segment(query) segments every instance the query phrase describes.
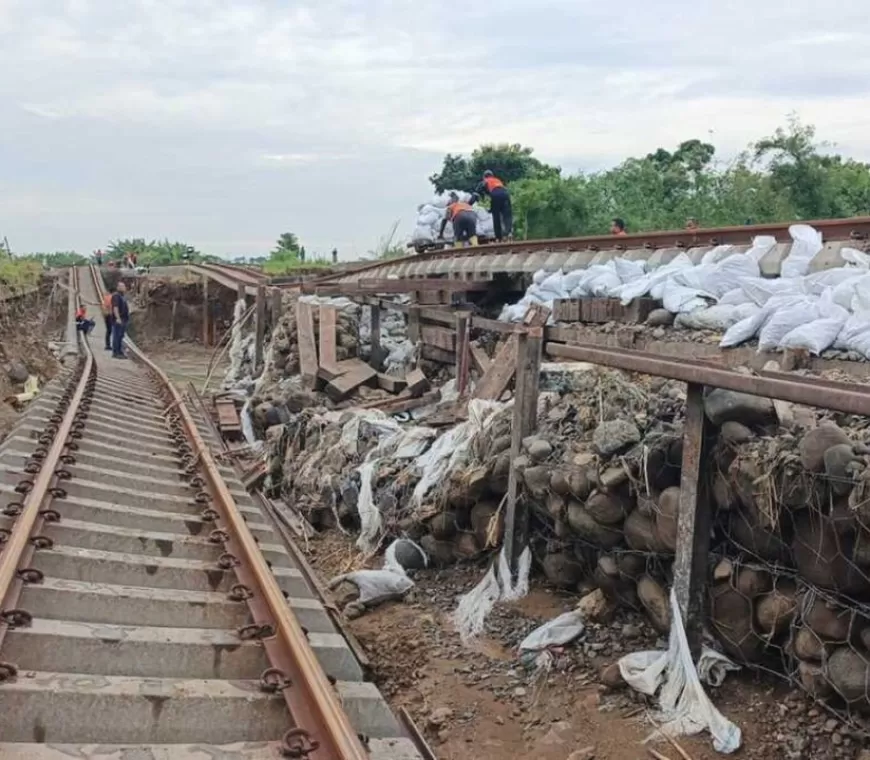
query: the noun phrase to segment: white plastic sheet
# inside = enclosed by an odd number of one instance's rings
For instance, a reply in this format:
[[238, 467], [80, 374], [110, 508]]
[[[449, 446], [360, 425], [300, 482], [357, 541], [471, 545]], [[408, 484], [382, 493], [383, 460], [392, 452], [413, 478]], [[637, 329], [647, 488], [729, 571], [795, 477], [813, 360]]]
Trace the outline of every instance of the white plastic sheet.
[[503, 548], [497, 559], [491, 565], [481, 582], [461, 598], [453, 617], [454, 624], [461, 639], [466, 644], [478, 636], [483, 630], [486, 619], [495, 604], [500, 601], [514, 601], [524, 597], [528, 593], [531, 564], [531, 551], [527, 546], [518, 559], [517, 580], [514, 584]]
[[[729, 754], [739, 749], [742, 739], [740, 729], [721, 714], [710, 701], [703, 689], [698, 673], [693, 663], [675, 594], [672, 589], [670, 599], [673, 620], [667, 652], [647, 651], [628, 655], [619, 660], [620, 674], [631, 687], [651, 697], [659, 692], [659, 709], [656, 718], [662, 724], [661, 733], [672, 736], [694, 735], [708, 729], [713, 737], [713, 745], [716, 751]], [[710, 652], [703, 671], [720, 682], [726, 669], [738, 669], [724, 655]], [[647, 741], [657, 738], [657, 731]]]
[[534, 630], [520, 643], [519, 648], [520, 652], [537, 652], [553, 646], [564, 646], [576, 639], [585, 632], [585, 621], [583, 613], [579, 610], [572, 610], [561, 615], [556, 618], [545, 623]]

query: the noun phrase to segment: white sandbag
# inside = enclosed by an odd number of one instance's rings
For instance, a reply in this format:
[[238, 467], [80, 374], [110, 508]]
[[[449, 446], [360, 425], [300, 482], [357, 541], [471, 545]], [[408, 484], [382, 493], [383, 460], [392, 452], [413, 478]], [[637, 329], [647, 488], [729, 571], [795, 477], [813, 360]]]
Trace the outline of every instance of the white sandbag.
[[699, 309], [691, 312], [678, 314], [674, 323], [676, 327], [687, 329], [704, 329], [724, 331], [741, 320], [756, 314], [761, 309], [753, 304], [745, 304], [733, 305], [720, 303], [706, 308]]
[[772, 236], [756, 236], [753, 240], [752, 246], [744, 255], [759, 263], [763, 257], [773, 249], [776, 245], [776, 239]]
[[621, 257], [614, 260], [614, 268], [622, 283], [630, 282], [643, 277], [646, 272], [646, 261], [642, 260], [632, 261]]
[[614, 271], [602, 272], [602, 273], [587, 285], [588, 290], [590, 290], [592, 295], [596, 297], [607, 297], [618, 290], [623, 284], [617, 273]]
[[796, 328], [786, 334], [777, 347], [782, 350], [789, 348], [794, 349], [805, 349], [814, 355], [819, 355], [833, 344], [845, 323], [845, 319], [835, 318], [821, 318]]
[[783, 304], [771, 315], [759, 332], [758, 352], [775, 350], [786, 335], [794, 329], [819, 318], [818, 300], [805, 296], [792, 298], [789, 303]]
[[543, 269], [538, 269], [533, 275], [533, 284], [537, 285], [541, 285], [545, 279], [549, 276], [550, 272]]
[[746, 294], [742, 287], [737, 287], [724, 293], [719, 299], [718, 303], [721, 305], [734, 305], [751, 304], [755, 305], [751, 298]]
[[664, 284], [661, 300], [664, 308], [673, 313], [689, 312], [699, 309], [705, 308], [709, 305], [706, 299], [715, 300], [712, 295], [700, 290], [683, 286], [672, 280], [668, 280]]
[[864, 356], [870, 359], [870, 314], [864, 313], [858, 313], [849, 317], [844, 324], [834, 344], [838, 349], [858, 352]]
[[585, 630], [585, 617], [583, 611], [574, 609], [548, 621], [532, 631], [519, 645], [519, 652], [537, 652], [554, 646], [558, 647], [565, 646], [580, 636]]
[[793, 241], [789, 254], [781, 264], [780, 277], [785, 278], [790, 278], [803, 276], [808, 272], [811, 262], [823, 247], [821, 234], [811, 226], [802, 224], [790, 226], [789, 231]]
[[666, 265], [659, 268], [654, 271], [651, 276], [653, 280], [649, 292], [651, 297], [657, 300], [662, 300], [665, 283], [673, 277], [676, 273], [686, 269], [691, 269], [694, 265], [689, 256], [685, 253], [680, 253], [677, 257]]
[[721, 296], [734, 289], [740, 287], [741, 282], [746, 278], [754, 278], [759, 277], [761, 273], [757, 261], [742, 254], [736, 254], [726, 258], [718, 263], [715, 270], [705, 284], [705, 288], [716, 295]]
[[[836, 288], [849, 282], [859, 280], [865, 273], [854, 267], [840, 267], [833, 269], [825, 270], [807, 275], [803, 278], [805, 289], [808, 294], [819, 295], [828, 288]], [[849, 299], [851, 301], [851, 293]]]
[[794, 296], [776, 296], [771, 298], [755, 313], [747, 316], [736, 323], [728, 329], [720, 342], [720, 347], [725, 348], [737, 346], [755, 337], [766, 322], [777, 308], [788, 303]]
[[852, 298], [850, 306], [853, 313], [859, 313], [870, 312], [870, 276], [862, 278], [862, 282], [856, 283], [854, 294]]
[[577, 287], [583, 279], [585, 275], [585, 270], [574, 270], [565, 274], [563, 280], [563, 285], [566, 291], [570, 292], [577, 288]]
[[870, 270], [870, 255], [861, 251], [851, 248], [841, 248], [840, 253], [841, 257], [849, 264], [853, 265], [860, 269], [866, 270]]
[[702, 265], [712, 265], [716, 264], [734, 253], [734, 245], [718, 245], [706, 252], [703, 256], [700, 263]]
[[739, 283], [748, 297], [759, 306], [763, 306], [771, 299], [782, 296], [797, 296], [807, 294], [803, 278], [780, 279], [756, 278], [740, 278]]
[[567, 296], [567, 292], [564, 287], [563, 280], [563, 274], [561, 269], [552, 273], [543, 280], [540, 284], [540, 289], [543, 291], [548, 291], [554, 294], [554, 297], [562, 298]]

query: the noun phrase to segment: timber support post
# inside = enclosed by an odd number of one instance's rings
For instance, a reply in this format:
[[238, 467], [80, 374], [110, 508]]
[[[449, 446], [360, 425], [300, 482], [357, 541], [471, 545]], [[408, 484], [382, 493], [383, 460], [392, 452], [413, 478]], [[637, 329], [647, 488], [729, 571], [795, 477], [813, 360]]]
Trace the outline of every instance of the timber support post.
[[[203, 277], [202, 281], [203, 287], [203, 308], [202, 313], [203, 331], [202, 335], [203, 345], [207, 348], [210, 344], [210, 319], [209, 296], [209, 288], [208, 277]], [[173, 308], [173, 334], [174, 332], [174, 320], [175, 314]]]
[[540, 372], [543, 347], [543, 327], [533, 326], [517, 334], [518, 343], [516, 373], [516, 380], [511, 437], [510, 461], [504, 543], [506, 559], [512, 572], [516, 570], [518, 558], [528, 544], [529, 520], [528, 506], [519, 497], [520, 488], [514, 463], [521, 453], [523, 440], [536, 430]]
[[254, 368], [255, 372], [263, 366], [265, 327], [266, 305], [266, 291], [264, 283], [257, 285], [255, 313], [255, 345]]
[[700, 653], [705, 606], [705, 595], [712, 514], [707, 482], [701, 471], [701, 465], [706, 457], [709, 427], [704, 409], [702, 384], [689, 383], [687, 391], [686, 416], [684, 425], [676, 556], [674, 567], [674, 591], [693, 657]]

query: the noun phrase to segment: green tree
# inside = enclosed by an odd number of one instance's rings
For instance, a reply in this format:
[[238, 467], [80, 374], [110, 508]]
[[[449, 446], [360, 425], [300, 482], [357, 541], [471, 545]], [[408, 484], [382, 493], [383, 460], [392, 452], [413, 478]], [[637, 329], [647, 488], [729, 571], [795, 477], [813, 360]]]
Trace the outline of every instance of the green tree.
[[286, 232], [281, 234], [276, 243], [276, 247], [272, 252], [272, 256], [278, 256], [282, 258], [295, 257], [299, 258], [300, 250], [300, 246], [298, 238], [294, 233]]
[[526, 239], [535, 239], [574, 236], [588, 227], [589, 217], [587, 183], [584, 177], [571, 177], [551, 176], [542, 178], [521, 180], [512, 186], [512, 195], [516, 236]]
[[[143, 238], [111, 241], [105, 250], [106, 256], [111, 260], [122, 260], [128, 253], [136, 253], [139, 265], [147, 265], [162, 266], [182, 263], [188, 260], [192, 262], [205, 261], [209, 259], [187, 243], [176, 241], [172, 242], [167, 239], [160, 241], [155, 240], [147, 241]], [[185, 258], [191, 248], [192, 254], [189, 259]]]
[[558, 176], [560, 169], [545, 164], [533, 156], [533, 149], [519, 144], [487, 144], [475, 149], [468, 159], [460, 155], [448, 154], [445, 158], [441, 171], [430, 176], [429, 180], [439, 193], [451, 189], [472, 192], [481, 180], [484, 171], [491, 170], [507, 184], [526, 178], [539, 178], [549, 176]]

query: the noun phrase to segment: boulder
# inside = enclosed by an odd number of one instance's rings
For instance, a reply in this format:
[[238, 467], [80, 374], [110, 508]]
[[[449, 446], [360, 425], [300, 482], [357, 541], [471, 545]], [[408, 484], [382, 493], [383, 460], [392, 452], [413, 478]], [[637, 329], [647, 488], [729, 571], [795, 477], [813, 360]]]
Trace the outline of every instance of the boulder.
[[398, 539], [393, 545], [396, 560], [401, 566], [407, 570], [424, 569], [428, 563], [428, 558], [422, 548], [417, 546], [414, 542], [406, 539]]
[[572, 530], [578, 535], [591, 543], [606, 549], [611, 549], [622, 541], [624, 534], [619, 525], [604, 525], [596, 521], [585, 507], [578, 502], [572, 500], [568, 503], [567, 520]]
[[542, 568], [545, 575], [552, 584], [560, 588], [572, 589], [584, 578], [584, 571], [582, 565], [571, 552], [557, 552], [547, 554], [542, 563]]
[[643, 607], [647, 613], [653, 626], [659, 633], [666, 634], [670, 632], [671, 618], [671, 613], [668, 595], [664, 588], [656, 581], [648, 575], [643, 575], [637, 583], [637, 595]]
[[724, 441], [731, 445], [739, 445], [747, 442], [751, 440], [755, 437], [754, 433], [747, 427], [739, 422], [733, 421], [728, 421], [723, 424], [720, 431], [721, 436]]
[[30, 373], [27, 367], [22, 361], [14, 360], [6, 368], [7, 375], [11, 382], [20, 384], [26, 382], [30, 374]]
[[846, 495], [851, 491], [853, 484], [853, 471], [851, 466], [857, 459], [851, 445], [843, 443], [830, 447], [824, 453], [823, 457], [825, 474], [830, 478], [829, 484], [833, 492], [838, 495]]
[[720, 426], [729, 421], [739, 422], [748, 427], [758, 427], [775, 420], [774, 407], [770, 399], [718, 388], [709, 391], [704, 400], [704, 406], [707, 417], [715, 426]]
[[525, 439], [523, 442], [524, 447], [532, 461], [537, 464], [546, 460], [551, 454], [553, 450], [552, 445], [546, 439], [534, 437]]
[[601, 492], [594, 492], [586, 502], [585, 508], [596, 522], [606, 525], [611, 525], [623, 522], [631, 506], [628, 500], [618, 495]]
[[833, 422], [823, 422], [819, 426], [808, 431], [801, 440], [799, 446], [800, 459], [803, 467], [811, 472], [823, 472], [825, 468], [824, 456], [827, 450], [835, 446], [844, 445], [851, 445], [851, 441], [844, 431]]
[[860, 652], [850, 647], [840, 647], [831, 654], [827, 662], [827, 679], [836, 692], [851, 705], [862, 702], [862, 707], [868, 707], [868, 693], [867, 688], [870, 677], [870, 655], [865, 652]]
[[659, 327], [668, 326], [674, 324], [675, 315], [671, 312], [663, 308], [651, 310], [645, 323], [650, 326]]
[[640, 432], [634, 423], [623, 419], [618, 419], [600, 423], [593, 434], [593, 443], [598, 453], [604, 456], [610, 456], [620, 453], [641, 440]]

